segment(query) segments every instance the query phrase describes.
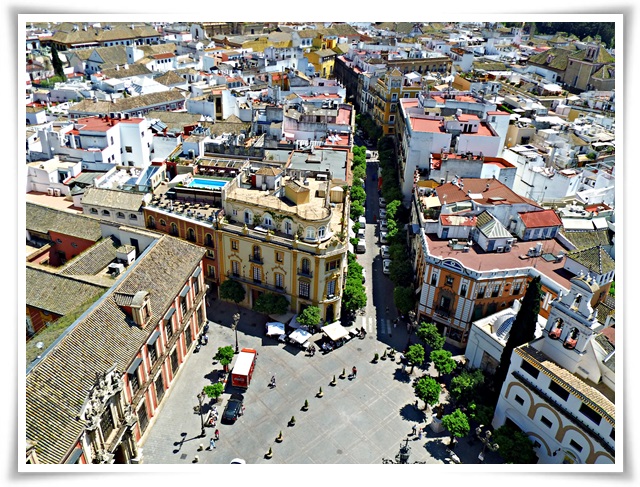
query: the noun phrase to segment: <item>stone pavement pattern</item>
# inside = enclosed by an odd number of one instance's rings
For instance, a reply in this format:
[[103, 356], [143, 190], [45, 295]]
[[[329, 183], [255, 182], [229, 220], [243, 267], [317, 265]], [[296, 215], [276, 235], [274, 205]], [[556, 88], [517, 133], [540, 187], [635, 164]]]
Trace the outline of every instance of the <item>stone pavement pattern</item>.
[[[319, 352], [313, 357], [306, 356], [305, 352], [291, 345], [282, 344], [264, 334], [265, 316], [242, 308], [238, 334], [239, 347], [258, 349], [259, 355], [251, 385], [245, 392], [227, 384], [225, 392], [215, 405], [221, 415], [230, 392], [244, 392], [246, 412], [234, 425], [219, 424], [220, 438], [212, 452], [206, 449], [216, 428], [205, 428], [206, 436], [200, 439], [200, 416], [193, 411], [201, 388], [216, 379], [221, 366], [212, 360], [219, 346], [235, 345], [235, 337], [230, 325], [236, 308], [218, 300], [213, 302], [207, 313], [211, 323], [209, 344], [188, 357], [171, 389], [167, 391], [160, 412], [148, 427], [142, 444], [145, 464], [191, 464], [197, 454], [200, 463], [227, 464], [234, 458], [243, 458], [248, 463], [321, 464], [380, 464], [383, 458], [395, 459], [400, 445], [409, 436], [412, 450], [410, 460], [436, 464], [451, 463], [445, 447], [448, 442], [446, 432], [435, 434], [428, 428], [420, 441], [411, 434], [412, 425], [419, 423], [427, 424], [431, 417], [416, 408], [411, 381], [425, 372], [416, 368], [411, 377], [403, 372], [396, 355], [396, 362], [388, 360], [371, 363], [375, 352], [383, 354], [387, 344], [378, 342], [373, 333], [363, 340], [356, 338], [326, 355]], [[475, 463], [480, 447], [478, 440], [472, 445], [462, 438], [456, 450], [463, 463]], [[353, 365], [358, 367], [357, 379], [339, 378], [344, 367], [348, 375]], [[270, 378], [275, 372], [278, 385], [273, 389], [268, 386]], [[265, 454], [271, 446], [274, 457], [266, 459]], [[275, 441], [281, 430], [284, 438], [280, 444]], [[301, 410], [306, 399], [310, 405], [308, 411]], [[287, 426], [292, 415], [296, 420], [295, 426]], [[335, 374], [336, 386], [329, 385]], [[321, 387], [324, 397], [316, 397]], [[489, 454], [486, 463], [493, 463]]]

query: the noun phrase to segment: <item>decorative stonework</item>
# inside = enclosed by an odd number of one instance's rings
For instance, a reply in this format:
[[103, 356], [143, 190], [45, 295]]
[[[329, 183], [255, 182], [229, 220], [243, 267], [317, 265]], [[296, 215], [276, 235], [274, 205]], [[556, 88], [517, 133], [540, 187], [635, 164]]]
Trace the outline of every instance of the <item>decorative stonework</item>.
[[101, 374], [96, 372], [96, 378], [94, 386], [91, 390], [83, 412], [87, 430], [95, 430], [100, 424], [101, 417], [110, 398], [122, 390], [124, 385], [122, 374], [116, 370], [114, 365], [111, 369]]

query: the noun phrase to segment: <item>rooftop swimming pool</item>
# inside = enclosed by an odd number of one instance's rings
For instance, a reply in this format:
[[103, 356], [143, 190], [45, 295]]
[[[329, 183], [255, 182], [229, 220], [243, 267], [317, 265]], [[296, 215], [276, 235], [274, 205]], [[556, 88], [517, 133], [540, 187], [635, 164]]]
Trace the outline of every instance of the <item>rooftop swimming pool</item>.
[[230, 181], [211, 179], [198, 178], [194, 178], [185, 186], [192, 188], [217, 189], [224, 187]]

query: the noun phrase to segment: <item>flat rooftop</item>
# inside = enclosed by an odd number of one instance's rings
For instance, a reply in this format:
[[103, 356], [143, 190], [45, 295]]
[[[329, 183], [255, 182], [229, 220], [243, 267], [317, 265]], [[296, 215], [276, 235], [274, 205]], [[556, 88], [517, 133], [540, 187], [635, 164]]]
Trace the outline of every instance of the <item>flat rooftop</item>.
[[[566, 255], [568, 249], [562, 246], [556, 239], [527, 241], [516, 241], [512, 246], [512, 250], [506, 253], [484, 252], [475, 242], [466, 253], [461, 250], [453, 250], [449, 245], [449, 239], [439, 239], [436, 234], [426, 234], [426, 239], [430, 255], [441, 259], [450, 258], [458, 260], [466, 268], [481, 272], [496, 270], [521, 269], [534, 267], [540, 272], [567, 290], [570, 289], [570, 280], [575, 275], [563, 269], [565, 258], [558, 262], [554, 259], [550, 261], [544, 258], [545, 254], [557, 255], [561, 252]], [[542, 246], [542, 256], [536, 257], [528, 257], [526, 252], [540, 242]]]

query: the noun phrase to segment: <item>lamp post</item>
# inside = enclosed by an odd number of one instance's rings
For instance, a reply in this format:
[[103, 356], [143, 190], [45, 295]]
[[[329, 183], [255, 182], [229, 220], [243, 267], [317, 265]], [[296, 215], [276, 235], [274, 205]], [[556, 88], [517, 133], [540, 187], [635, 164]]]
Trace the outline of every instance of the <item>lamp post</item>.
[[[409, 460], [411, 449], [409, 445], [409, 438], [406, 438], [404, 445], [401, 442], [399, 451], [395, 458], [395, 461], [391, 459], [383, 458], [381, 463], [388, 464], [410, 464]], [[421, 462], [412, 462], [418, 464], [422, 464], [427, 463], [423, 461]]]
[[239, 349], [238, 340], [237, 329], [239, 322], [240, 318], [240, 314], [236, 312], [233, 316], [233, 326], [235, 333], [235, 354], [239, 354]]
[[199, 404], [199, 411], [201, 423], [201, 432], [200, 437], [204, 437], [205, 435], [205, 431], [203, 413], [203, 409], [202, 407], [205, 396], [204, 390], [197, 395], [197, 397]]
[[499, 450], [499, 445], [496, 443], [492, 443], [491, 440], [492, 435], [491, 431], [486, 431], [482, 437], [482, 425], [476, 428], [475, 432], [478, 439], [482, 442], [483, 446], [482, 450], [478, 456], [479, 464], [485, 459], [484, 455], [487, 448], [493, 452]]

